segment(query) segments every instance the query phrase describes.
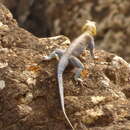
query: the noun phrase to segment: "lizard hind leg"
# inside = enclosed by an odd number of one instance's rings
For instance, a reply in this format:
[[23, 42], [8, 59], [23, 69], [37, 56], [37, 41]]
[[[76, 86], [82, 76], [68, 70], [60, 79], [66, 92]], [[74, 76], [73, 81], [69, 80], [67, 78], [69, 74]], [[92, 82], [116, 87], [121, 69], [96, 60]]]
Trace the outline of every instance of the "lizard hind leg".
[[70, 63], [76, 68], [74, 73], [75, 73], [74, 79], [77, 81], [82, 81], [81, 77], [80, 79], [81, 75], [81, 72], [84, 68], [84, 66], [81, 62], [77, 57], [71, 56], [69, 59]]
[[60, 59], [63, 54], [64, 54], [65, 50], [57, 49], [55, 49], [50, 55], [46, 56], [44, 56], [44, 60], [50, 60], [54, 58], [56, 58], [58, 61]]

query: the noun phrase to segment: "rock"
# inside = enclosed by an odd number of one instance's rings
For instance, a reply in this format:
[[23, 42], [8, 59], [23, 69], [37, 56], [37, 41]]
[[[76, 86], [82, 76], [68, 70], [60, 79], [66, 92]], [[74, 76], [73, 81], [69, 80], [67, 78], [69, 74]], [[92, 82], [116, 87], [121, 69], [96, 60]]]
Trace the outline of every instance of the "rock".
[[[66, 49], [70, 43], [69, 39], [65, 36], [61, 36], [46, 38], [39, 38], [33, 35], [27, 31], [19, 27], [16, 22], [12, 17], [11, 13], [0, 3], [0, 19], [1, 25], [9, 29], [1, 28], [0, 31], [0, 63], [5, 63], [0, 66], [0, 78], [2, 89], [0, 89], [0, 130], [37, 130], [41, 129], [46, 130], [48, 129], [53, 130], [64, 130], [69, 129], [69, 126], [65, 119], [60, 106], [58, 89], [57, 84], [56, 75], [57, 61], [55, 60], [44, 62], [40, 62], [43, 60], [43, 56], [47, 55], [56, 48]], [[120, 130], [126, 128], [130, 128], [130, 113], [129, 109], [130, 103], [129, 98], [128, 89], [130, 81], [130, 65], [120, 57], [114, 54], [101, 50], [95, 50], [95, 61], [92, 60], [87, 50], [80, 58], [85, 66], [85, 72], [82, 72], [82, 83], [75, 82], [73, 78], [73, 67], [68, 67], [64, 74], [64, 82], [65, 106], [67, 114], [72, 123], [75, 128], [79, 130], [86, 129], [94, 130], [99, 129], [103, 130], [116, 129]]]
[[67, 36], [72, 39], [73, 39], [81, 33], [81, 28], [84, 23], [85, 23], [86, 19], [92, 20], [96, 21], [97, 28], [96, 43], [98, 48], [101, 48], [106, 50], [110, 52], [114, 52], [123, 57], [128, 61], [130, 61], [129, 52], [130, 48], [129, 44], [130, 38], [129, 39], [130, 29], [130, 22], [129, 24], [130, 19], [129, 10], [130, 12], [130, 7], [129, 0], [122, 1], [118, 0], [104, 0], [106, 1], [101, 0], [97, 0], [93, 1], [89, 0], [88, 1], [84, 0], [72, 0], [66, 1], [60, 0], [58, 1], [52, 1], [48, 4], [46, 6], [46, 11], [45, 15], [48, 16], [47, 19], [50, 26], [48, 26], [52, 28], [51, 33], [53, 35], [63, 34]]
[[129, 39], [130, 29], [130, 22], [129, 24], [130, 19], [129, 15], [130, 9], [129, 0], [119, 1], [121, 0], [104, 0], [106, 1], [101, 0], [89, 1], [91, 0], [85, 1], [87, 0], [68, 0], [70, 1], [62, 0], [40, 0], [36, 1], [32, 0], [19, 0], [19, 2], [16, 1], [18, 0], [0, 0], [3, 3], [12, 11], [14, 16], [17, 20], [21, 26], [30, 31], [35, 35], [40, 37], [47, 36], [53, 36], [61, 34], [63, 34], [67, 36], [72, 39], [73, 39], [78, 36], [81, 32], [81, 28], [87, 19], [96, 21], [97, 25], [97, 30], [98, 30], [96, 38], [97, 47], [100, 48], [107, 50], [107, 51], [116, 53], [124, 58], [128, 61], [130, 61], [129, 52], [130, 48], [129, 45], [130, 37]]

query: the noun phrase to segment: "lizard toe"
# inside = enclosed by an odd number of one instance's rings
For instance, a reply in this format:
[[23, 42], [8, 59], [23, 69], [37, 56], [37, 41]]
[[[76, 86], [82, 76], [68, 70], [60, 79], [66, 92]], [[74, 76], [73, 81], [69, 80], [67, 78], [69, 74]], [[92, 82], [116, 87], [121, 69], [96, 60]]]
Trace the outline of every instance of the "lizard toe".
[[83, 82], [83, 80], [79, 77], [74, 77], [74, 80], [79, 82]]

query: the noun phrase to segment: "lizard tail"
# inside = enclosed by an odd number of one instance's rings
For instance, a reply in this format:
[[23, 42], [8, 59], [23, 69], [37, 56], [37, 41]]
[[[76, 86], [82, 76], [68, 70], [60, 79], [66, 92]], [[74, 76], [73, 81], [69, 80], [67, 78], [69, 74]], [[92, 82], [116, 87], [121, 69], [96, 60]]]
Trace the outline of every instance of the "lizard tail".
[[63, 80], [62, 73], [60, 73], [59, 75], [58, 73], [58, 78], [59, 90], [60, 98], [62, 110], [66, 119], [70, 125], [72, 129], [73, 130], [74, 130], [74, 128], [69, 119], [66, 113], [64, 103], [64, 93], [63, 84]]

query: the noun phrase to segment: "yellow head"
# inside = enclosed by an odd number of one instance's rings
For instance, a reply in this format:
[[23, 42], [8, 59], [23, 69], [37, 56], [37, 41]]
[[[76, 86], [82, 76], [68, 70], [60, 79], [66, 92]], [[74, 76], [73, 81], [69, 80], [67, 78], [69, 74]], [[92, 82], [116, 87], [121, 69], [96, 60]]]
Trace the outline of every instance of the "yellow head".
[[89, 34], [93, 36], [96, 35], [96, 23], [93, 21], [87, 20], [85, 24], [82, 28], [82, 32], [86, 32], [91, 33]]

